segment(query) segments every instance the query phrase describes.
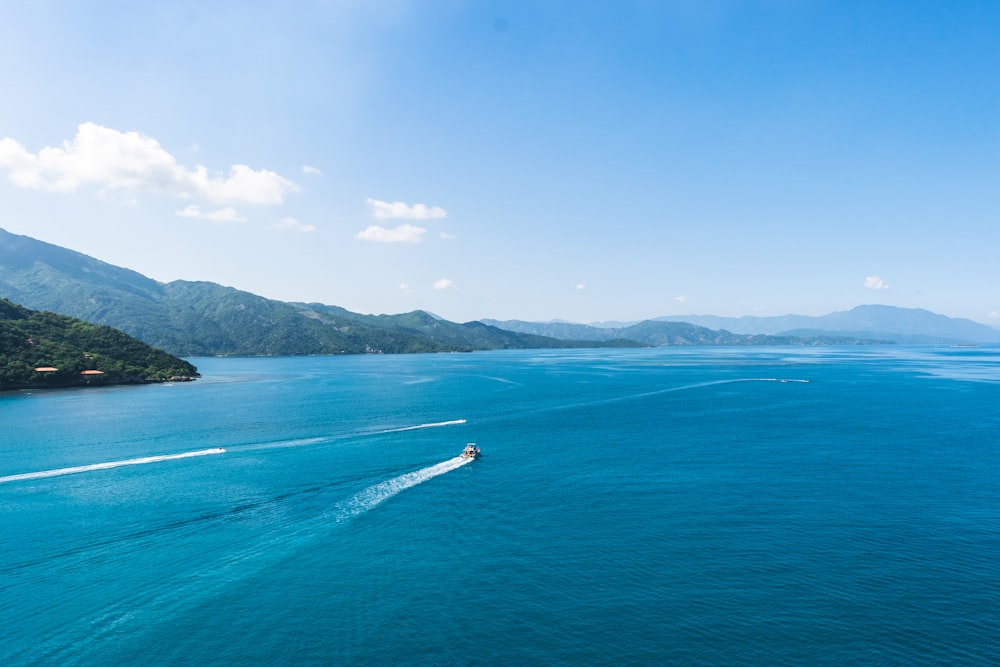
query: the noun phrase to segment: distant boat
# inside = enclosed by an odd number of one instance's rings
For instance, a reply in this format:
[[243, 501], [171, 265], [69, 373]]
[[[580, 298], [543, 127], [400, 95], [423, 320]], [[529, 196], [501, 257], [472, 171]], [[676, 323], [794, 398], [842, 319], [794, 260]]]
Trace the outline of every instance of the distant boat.
[[475, 459], [480, 457], [480, 448], [473, 443], [468, 443], [461, 454], [461, 457], [467, 458], [471, 458]]

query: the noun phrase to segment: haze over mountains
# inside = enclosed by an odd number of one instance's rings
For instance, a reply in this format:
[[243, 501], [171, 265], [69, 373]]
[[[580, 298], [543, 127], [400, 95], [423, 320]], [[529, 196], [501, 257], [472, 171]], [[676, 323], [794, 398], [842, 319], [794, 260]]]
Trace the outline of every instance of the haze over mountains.
[[840, 311], [821, 316], [788, 315], [777, 317], [754, 317], [726, 318], [711, 316], [664, 317], [659, 319], [667, 321], [683, 321], [714, 328], [724, 328], [735, 333], [780, 333], [786, 335], [811, 335], [815, 331], [836, 332], [851, 336], [864, 337], [875, 335], [903, 344], [966, 342], [1000, 342], [1000, 330], [968, 319], [949, 317], [918, 308], [902, 308], [880, 305], [862, 305], [847, 311]]
[[1000, 343], [1000, 331], [971, 321], [950, 318], [925, 311], [884, 306], [861, 306], [851, 311], [819, 317], [790, 316], [775, 318], [664, 317], [625, 326], [592, 326], [559, 322], [539, 323], [488, 320], [456, 324], [422, 311], [393, 315], [363, 315], [333, 305], [280, 302], [210, 282], [177, 281], [163, 283], [65, 248], [0, 230], [0, 295], [28, 308], [51, 311], [119, 329], [151, 345], [180, 356], [432, 352], [519, 348], [664, 345], [818, 345], [872, 343]]
[[490, 324], [513, 331], [559, 337], [570, 337], [582, 340], [604, 340], [610, 337], [638, 338], [630, 333], [637, 327], [646, 326], [651, 322], [677, 322], [744, 335], [767, 335], [783, 337], [846, 337], [863, 340], [889, 341], [900, 344], [955, 344], [1000, 343], [1000, 330], [967, 319], [952, 318], [925, 310], [879, 305], [862, 305], [847, 311], [834, 312], [823, 316], [790, 315], [770, 317], [747, 316], [737, 318], [703, 315], [665, 316], [639, 323], [624, 323], [610, 322], [587, 325], [562, 322], [539, 323], [535, 322], [482, 320]]

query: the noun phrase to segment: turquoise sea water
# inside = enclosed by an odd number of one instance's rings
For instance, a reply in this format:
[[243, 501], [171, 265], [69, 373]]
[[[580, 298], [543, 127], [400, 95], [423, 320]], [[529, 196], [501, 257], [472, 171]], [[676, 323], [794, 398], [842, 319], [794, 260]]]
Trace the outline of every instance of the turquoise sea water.
[[[194, 360], [206, 377], [196, 383], [0, 395], [0, 665], [214, 664], [670, 664], [687, 665], [1000, 664], [1000, 348], [862, 347], [858, 348], [700, 348], [637, 350], [529, 351], [437, 355]], [[485, 455], [470, 464], [454, 459], [467, 441], [477, 441]]]

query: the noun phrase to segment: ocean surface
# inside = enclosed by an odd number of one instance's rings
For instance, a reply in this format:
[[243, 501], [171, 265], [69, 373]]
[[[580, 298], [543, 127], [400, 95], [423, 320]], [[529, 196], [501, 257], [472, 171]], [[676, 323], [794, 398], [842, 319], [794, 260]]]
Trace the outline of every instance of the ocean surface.
[[[0, 665], [516, 665], [539, 664], [816, 665], [1000, 665], [1000, 348], [884, 347], [838, 348], [676, 348], [636, 350], [511, 351], [441, 355], [194, 359], [205, 378], [193, 383], [0, 394]], [[455, 457], [472, 440], [484, 455], [471, 463]]]

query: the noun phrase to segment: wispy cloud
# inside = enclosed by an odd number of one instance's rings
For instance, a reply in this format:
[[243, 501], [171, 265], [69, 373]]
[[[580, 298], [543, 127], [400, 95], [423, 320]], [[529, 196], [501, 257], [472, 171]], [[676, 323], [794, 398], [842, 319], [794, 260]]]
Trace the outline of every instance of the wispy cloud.
[[34, 154], [9, 136], [0, 140], [0, 167], [6, 168], [11, 182], [21, 188], [67, 193], [89, 186], [117, 190], [164, 192], [182, 198], [200, 198], [213, 203], [276, 204], [282, 203], [286, 194], [300, 190], [295, 183], [270, 170], [255, 170], [246, 165], [236, 164], [231, 166], [227, 176], [210, 174], [207, 168], [200, 165], [190, 168], [182, 165], [154, 139], [133, 131], [123, 132], [88, 122], [79, 125], [75, 137], [59, 146], [47, 146]]
[[686, 304], [688, 299], [688, 297], [683, 295], [679, 295], [674, 297], [674, 301], [680, 304]]
[[233, 207], [227, 207], [212, 211], [203, 211], [200, 205], [195, 204], [191, 204], [183, 209], [176, 212], [176, 215], [182, 217], [208, 220], [214, 222], [243, 222], [247, 219], [241, 215]]
[[390, 219], [408, 219], [421, 220], [443, 218], [447, 217], [447, 212], [441, 207], [429, 207], [421, 203], [410, 205], [403, 202], [386, 202], [370, 198], [366, 200], [374, 217], [381, 220]]
[[451, 280], [446, 278], [441, 278], [432, 285], [435, 290], [448, 290], [457, 289], [457, 285]]
[[409, 294], [413, 292], [413, 291], [412, 287], [407, 283], [403, 282], [404, 283], [400, 283], [399, 287], [402, 292]]
[[308, 165], [303, 165], [302, 170], [303, 174], [312, 175], [322, 175], [322, 171], [316, 167]]
[[583, 283], [577, 283], [574, 287], [576, 290], [581, 291], [586, 289], [586, 285]]
[[388, 229], [378, 225], [374, 225], [370, 226], [356, 234], [355, 238], [366, 241], [388, 243], [419, 243], [427, 230], [424, 228], [409, 224], [402, 224], [392, 229]]
[[988, 319], [992, 321], [1000, 321], [1000, 310], [994, 310], [988, 315]]
[[882, 278], [876, 275], [865, 277], [864, 286], [869, 289], [877, 291], [884, 291], [889, 289], [889, 285], [884, 282]]
[[299, 232], [308, 233], [316, 231], [316, 226], [309, 224], [305, 224], [293, 217], [285, 217], [278, 223], [272, 226], [273, 228]]

